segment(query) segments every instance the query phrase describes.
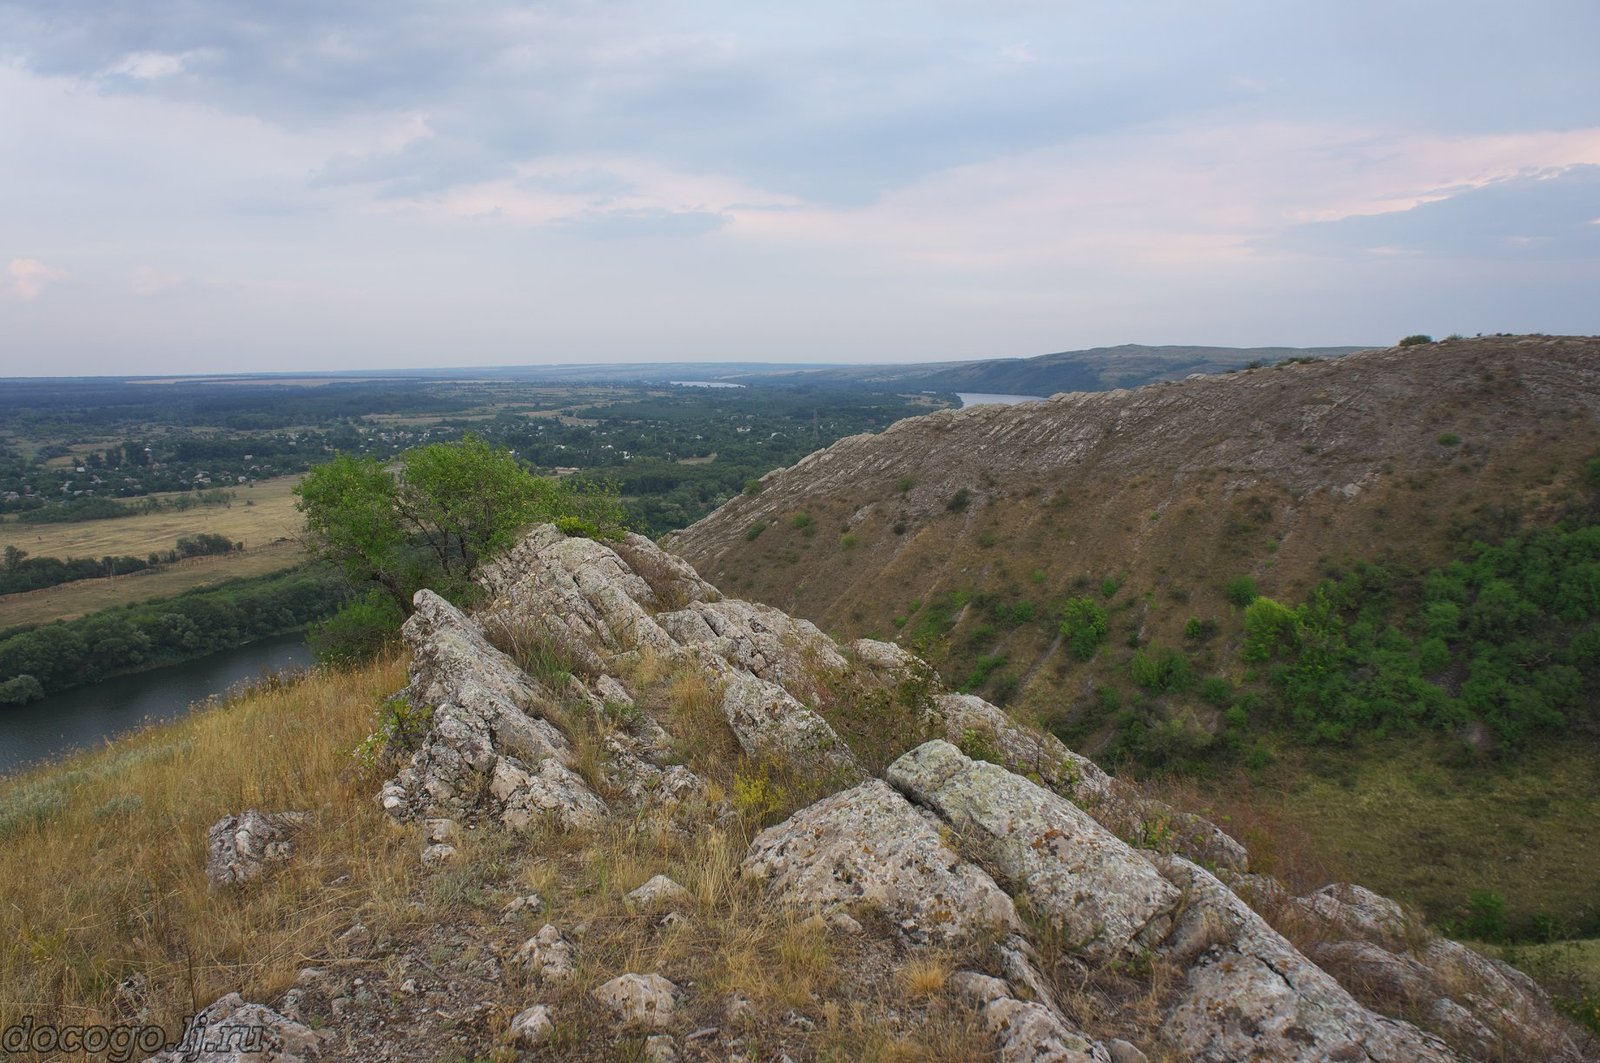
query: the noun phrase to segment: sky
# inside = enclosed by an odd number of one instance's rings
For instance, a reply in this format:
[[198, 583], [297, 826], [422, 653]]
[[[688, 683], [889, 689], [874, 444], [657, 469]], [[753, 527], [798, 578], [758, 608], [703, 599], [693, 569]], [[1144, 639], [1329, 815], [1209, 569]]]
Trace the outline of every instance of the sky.
[[695, 360], [890, 362], [1025, 356], [1116, 343], [1255, 345], [1389, 344], [1410, 333], [1600, 333], [1600, 5], [1593, 0], [1210, 0], [873, 0], [839, 3], [432, 0], [0, 0], [0, 376], [261, 371]]

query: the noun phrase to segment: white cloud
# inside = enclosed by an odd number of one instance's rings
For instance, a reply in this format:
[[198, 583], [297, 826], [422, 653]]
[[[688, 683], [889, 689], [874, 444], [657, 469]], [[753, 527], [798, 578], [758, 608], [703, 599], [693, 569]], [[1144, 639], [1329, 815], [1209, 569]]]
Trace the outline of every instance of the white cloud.
[[64, 280], [67, 275], [65, 271], [48, 265], [36, 259], [15, 258], [10, 261], [7, 271], [9, 283], [6, 293], [24, 302], [37, 299], [49, 285]]
[[125, 76], [141, 81], [152, 81], [170, 77], [183, 73], [194, 61], [209, 57], [210, 53], [208, 49], [196, 49], [181, 53], [167, 53], [151, 51], [130, 52], [106, 68], [105, 74]]
[[149, 297], [184, 285], [185, 279], [181, 274], [161, 271], [146, 264], [135, 269], [130, 276], [130, 288], [135, 295]]

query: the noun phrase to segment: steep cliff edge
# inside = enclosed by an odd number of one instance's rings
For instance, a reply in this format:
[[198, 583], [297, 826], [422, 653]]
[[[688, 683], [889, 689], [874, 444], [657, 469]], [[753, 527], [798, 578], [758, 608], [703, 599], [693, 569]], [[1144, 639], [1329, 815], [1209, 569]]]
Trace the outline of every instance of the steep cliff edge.
[[[1355, 885], [1335, 884], [1302, 898], [1248, 869], [1248, 854], [1215, 825], [1183, 815], [1109, 778], [1092, 763], [977, 697], [946, 694], [923, 662], [893, 645], [863, 639], [841, 646], [805, 620], [723, 595], [682, 562], [637, 536], [610, 546], [543, 527], [485, 573], [486, 604], [472, 616], [423, 591], [404, 633], [412, 654], [411, 679], [380, 736], [394, 773], [375, 796], [400, 828], [415, 831], [427, 892], [466, 888], [511, 895], [498, 919], [496, 899], [397, 942], [342, 938], [349, 960], [308, 974], [266, 1014], [301, 1057], [414, 1058], [420, 1050], [576, 1059], [997, 1058], [1010, 1061], [1586, 1059], [1586, 1042], [1517, 971], [1429, 934], [1397, 906]], [[244, 1014], [234, 997], [218, 1015]]]

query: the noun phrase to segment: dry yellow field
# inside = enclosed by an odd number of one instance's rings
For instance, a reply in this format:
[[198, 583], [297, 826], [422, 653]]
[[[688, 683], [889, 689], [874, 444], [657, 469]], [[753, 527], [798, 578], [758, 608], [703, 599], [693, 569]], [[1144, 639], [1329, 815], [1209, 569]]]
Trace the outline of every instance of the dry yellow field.
[[31, 592], [0, 596], [0, 631], [10, 627], [68, 620], [109, 608], [176, 594], [235, 578], [258, 576], [294, 567], [306, 559], [301, 545], [293, 541], [245, 553], [199, 558], [150, 572], [112, 578], [84, 580]]
[[230, 506], [200, 506], [184, 511], [166, 511], [114, 519], [56, 524], [34, 525], [8, 521], [0, 523], [0, 546], [12, 544], [36, 557], [102, 557], [115, 554], [143, 557], [151, 552], [171, 549], [179, 537], [201, 533], [222, 534], [253, 549], [278, 538], [298, 535], [303, 523], [294, 506], [292, 490], [300, 477], [288, 476], [258, 482], [255, 487], [233, 487], [238, 497]]

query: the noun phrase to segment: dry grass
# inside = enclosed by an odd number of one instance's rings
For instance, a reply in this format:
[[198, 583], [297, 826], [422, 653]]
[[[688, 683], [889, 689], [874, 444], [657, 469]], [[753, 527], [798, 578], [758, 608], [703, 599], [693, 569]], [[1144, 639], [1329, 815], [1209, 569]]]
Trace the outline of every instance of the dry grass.
[[38, 557], [101, 557], [109, 555], [145, 556], [150, 552], [171, 549], [179, 537], [201, 533], [221, 534], [252, 548], [282, 537], [298, 536], [304, 523], [294, 506], [293, 489], [300, 479], [295, 475], [260, 481], [253, 487], [220, 485], [236, 492], [237, 498], [228, 506], [200, 506], [184, 511], [165, 511], [113, 519], [41, 525], [0, 522], [0, 543], [10, 543]]
[[0, 596], [0, 629], [76, 618], [102, 610], [181, 593], [234, 579], [261, 576], [295, 567], [305, 561], [305, 553], [298, 543], [289, 542], [241, 553], [200, 558], [138, 574], [106, 579], [82, 580], [36, 591]]
[[[658, 973], [693, 991], [684, 1005], [690, 1012], [674, 1022], [686, 1029], [715, 1026], [738, 1032], [757, 1059], [814, 1052], [819, 1059], [904, 1061], [984, 1058], [993, 1048], [973, 1011], [951, 1000], [944, 987], [959, 958], [942, 953], [904, 955], [893, 939], [841, 936], [820, 923], [774, 907], [738, 870], [749, 841], [745, 829], [705, 825], [688, 835], [647, 822], [612, 826], [598, 836], [578, 837], [551, 830], [531, 834], [520, 850], [539, 854], [518, 881], [542, 884], [550, 912], [526, 920], [529, 931], [545, 918], [562, 928], [585, 927], [578, 939], [578, 974], [570, 985], [536, 991], [560, 1018], [552, 1053], [559, 1058], [584, 1059], [605, 1056], [611, 1025], [589, 1003], [593, 988], [622, 973]], [[625, 894], [655, 874], [667, 874], [688, 889], [689, 898], [672, 906], [682, 920], [663, 926], [664, 909], [637, 913], [624, 902]], [[907, 1016], [898, 1026], [882, 1019], [891, 1010]], [[728, 1003], [746, 1001], [742, 1013], [729, 1014]]]
[[[0, 788], [0, 903], [8, 931], [0, 940], [0, 1029], [27, 1013], [39, 1022], [124, 1022], [143, 1009], [175, 1034], [181, 1017], [223, 992], [238, 989], [258, 999], [287, 987], [299, 967], [328, 954], [334, 936], [359, 920], [378, 933], [399, 920], [416, 862], [407, 837], [389, 829], [370, 797], [376, 782], [361, 772], [349, 752], [371, 728], [376, 704], [405, 681], [402, 661], [389, 659], [344, 676], [315, 673], [295, 682], [255, 692], [48, 769], [18, 777]], [[207, 830], [216, 819], [249, 808], [311, 810], [316, 822], [298, 834], [296, 855], [279, 873], [243, 889], [210, 891], [203, 875]], [[117, 985], [131, 976], [141, 989], [118, 996]]]

